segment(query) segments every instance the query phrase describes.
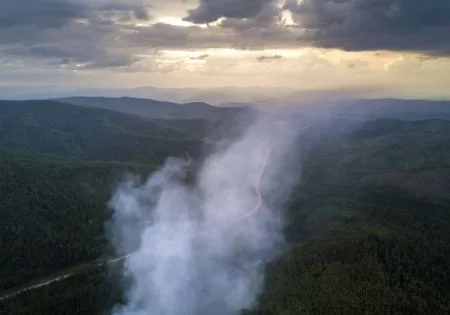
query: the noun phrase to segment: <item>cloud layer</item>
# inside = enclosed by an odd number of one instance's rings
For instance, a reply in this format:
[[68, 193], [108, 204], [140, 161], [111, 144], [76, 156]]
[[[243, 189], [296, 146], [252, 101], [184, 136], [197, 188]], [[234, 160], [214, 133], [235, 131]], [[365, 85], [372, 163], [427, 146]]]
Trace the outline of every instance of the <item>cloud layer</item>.
[[199, 6], [194, 9], [190, 10], [185, 18], [185, 20], [195, 23], [202, 24], [214, 22], [221, 18], [245, 19], [254, 18], [263, 11], [265, 7], [273, 5], [274, 1], [272, 0], [249, 0], [245, 1], [235, 0], [200, 0]]
[[285, 5], [286, 9], [292, 12], [294, 20], [304, 29], [311, 32], [299, 37], [299, 41], [305, 40], [316, 46], [328, 48], [339, 48], [347, 50], [402, 50], [422, 52], [439, 55], [448, 55], [450, 51], [450, 41], [446, 36], [450, 30], [450, 2], [446, 0], [423, 1], [419, 0], [350, 0], [346, 1], [336, 0], [304, 0], [300, 2], [293, 0], [288, 0]]
[[[37, 60], [49, 66], [85, 68], [127, 68], [139, 61], [145, 56], [152, 56], [154, 49], [174, 49], [231, 48], [250, 49], [314, 47], [335, 48], [351, 51], [376, 50], [409, 51], [439, 56], [448, 56], [450, 52], [450, 2], [446, 0], [423, 1], [419, 0], [254, 0], [202, 0], [198, 1], [174, 0], [143, 0], [137, 1], [115, 0], [25, 0], [21, 1], [3, 0], [0, 4], [0, 56], [28, 61]], [[161, 22], [161, 18], [173, 15], [181, 22], [191, 23], [183, 26]]]

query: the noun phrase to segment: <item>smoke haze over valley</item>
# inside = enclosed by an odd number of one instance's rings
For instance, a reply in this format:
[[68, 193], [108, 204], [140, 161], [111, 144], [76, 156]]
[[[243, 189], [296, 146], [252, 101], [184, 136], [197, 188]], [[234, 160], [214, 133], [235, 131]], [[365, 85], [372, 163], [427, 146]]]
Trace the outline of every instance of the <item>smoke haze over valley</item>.
[[115, 241], [119, 254], [130, 253], [125, 257], [124, 275], [130, 277], [130, 287], [126, 294], [127, 304], [119, 307], [112, 313], [119, 315], [149, 314], [186, 315], [214, 313], [224, 315], [236, 314], [239, 310], [252, 307], [263, 283], [264, 262], [270, 260], [283, 247], [283, 208], [299, 174], [292, 173], [297, 149], [296, 137], [299, 127], [282, 120], [261, 118], [246, 128], [242, 136], [220, 150], [216, 149], [205, 160], [194, 183], [187, 184], [184, 178], [188, 161], [171, 158], [167, 160], [164, 167], [154, 173], [142, 183], [136, 180], [127, 181], [120, 186], [111, 202], [114, 211]]

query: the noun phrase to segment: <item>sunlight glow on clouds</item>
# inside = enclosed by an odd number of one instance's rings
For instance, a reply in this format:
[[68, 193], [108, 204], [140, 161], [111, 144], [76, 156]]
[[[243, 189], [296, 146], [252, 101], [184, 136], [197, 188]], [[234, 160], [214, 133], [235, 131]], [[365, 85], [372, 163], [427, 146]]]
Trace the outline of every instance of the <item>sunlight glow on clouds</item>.
[[[424, 90], [431, 91], [435, 94], [450, 97], [450, 91], [443, 87], [450, 79], [450, 45], [447, 38], [450, 31], [450, 16], [444, 14], [449, 7], [448, 0], [437, 0], [430, 5], [418, 0], [374, 2], [370, 0], [349, 0], [345, 2], [326, 0], [257, 0], [247, 1], [225, 0], [144, 0], [134, 1], [116, 0], [112, 1], [96, 0], [45, 0], [58, 6], [60, 13], [56, 17], [53, 11], [33, 0], [23, 0], [21, 5], [12, 0], [3, 0], [0, 4], [0, 85], [18, 81], [16, 73], [46, 73], [47, 83], [61, 82], [61, 73], [65, 72], [64, 81], [69, 76], [82, 77], [86, 85], [99, 84], [98, 77], [107, 76], [109, 84], [124, 84], [124, 77], [135, 86], [155, 85], [163, 87], [175, 87], [192, 86], [202, 88], [217, 86], [279, 86], [296, 89], [317, 89], [370, 87], [388, 89], [393, 92], [411, 89], [411, 94]], [[416, 9], [426, 9], [426, 14], [418, 15]], [[397, 3], [395, 12], [391, 11], [393, 3]], [[401, 13], [402, 19], [394, 18]]]
[[[196, 24], [186, 21], [179, 17], [161, 17], [157, 19], [156, 18], [155, 23], [161, 23], [175, 26], [182, 27], [189, 27], [196, 26], [196, 25]], [[197, 26], [204, 28], [208, 27], [205, 25], [197, 25]]]

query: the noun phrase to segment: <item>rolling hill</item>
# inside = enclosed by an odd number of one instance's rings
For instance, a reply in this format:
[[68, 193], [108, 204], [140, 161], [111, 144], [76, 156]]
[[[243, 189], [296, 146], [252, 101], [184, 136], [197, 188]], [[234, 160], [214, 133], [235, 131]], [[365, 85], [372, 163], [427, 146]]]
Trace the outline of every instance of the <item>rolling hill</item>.
[[82, 107], [59, 102], [44, 100], [37, 101], [0, 101], [0, 147], [22, 149], [36, 152], [96, 160], [123, 161], [132, 160], [144, 162], [162, 160], [168, 156], [188, 153], [195, 154], [201, 147], [204, 141], [203, 137], [212, 124], [204, 120], [182, 121], [175, 124], [168, 122], [130, 115], [102, 109]]
[[181, 104], [165, 101], [160, 101], [148, 99], [125, 97], [116, 98], [100, 97], [73, 97], [58, 99], [58, 101], [81, 106], [106, 109], [157, 119], [205, 119], [211, 121], [216, 121], [231, 118], [236, 115], [248, 111], [253, 111], [253, 109], [246, 107], [217, 107], [201, 102], [194, 102]]

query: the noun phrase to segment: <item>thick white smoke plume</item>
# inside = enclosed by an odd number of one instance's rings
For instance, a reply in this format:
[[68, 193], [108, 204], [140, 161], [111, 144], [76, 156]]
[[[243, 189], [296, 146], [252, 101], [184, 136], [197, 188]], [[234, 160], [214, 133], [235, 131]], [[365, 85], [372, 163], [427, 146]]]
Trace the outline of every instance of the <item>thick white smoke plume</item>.
[[302, 128], [282, 119], [272, 119], [264, 117], [251, 124], [240, 138], [217, 150], [205, 160], [194, 183], [185, 180], [186, 170], [189, 166], [189, 161], [169, 157], [162, 169], [154, 173], [142, 184], [136, 179], [130, 179], [120, 186], [110, 203], [114, 211], [114, 244], [124, 260], [124, 278], [131, 280], [126, 293], [126, 304], [114, 308], [113, 315], [192, 315], [203, 314], [230, 315], [252, 306], [262, 284], [264, 262], [272, 258], [283, 245], [283, 207], [295, 182], [299, 178], [297, 152], [297, 134]]

